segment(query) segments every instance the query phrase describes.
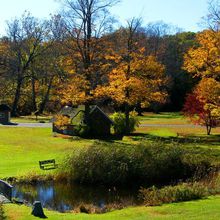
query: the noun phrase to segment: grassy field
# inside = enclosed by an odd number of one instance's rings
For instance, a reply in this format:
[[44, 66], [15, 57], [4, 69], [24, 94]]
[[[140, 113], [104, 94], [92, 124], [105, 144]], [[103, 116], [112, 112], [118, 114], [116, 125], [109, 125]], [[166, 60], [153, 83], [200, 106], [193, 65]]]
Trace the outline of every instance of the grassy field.
[[63, 156], [77, 147], [84, 146], [88, 145], [94, 141], [84, 140], [71, 141], [67, 139], [55, 137], [52, 136], [51, 128], [16, 128], [0, 127], [0, 153], [1, 157], [0, 164], [0, 178], [18, 176], [23, 175], [31, 171], [39, 173], [42, 172], [39, 168], [39, 160], [55, 159], [59, 163]]
[[[202, 200], [179, 203], [175, 203], [161, 206], [157, 207], [138, 207], [128, 208], [121, 210], [111, 212], [104, 214], [80, 214], [66, 213], [64, 214], [56, 212], [50, 211], [45, 210], [45, 213], [49, 220], [55, 220], [110, 220], [146, 220], [146, 219], [153, 220], [161, 220], [166, 219], [171, 220], [190, 220], [188, 219], [197, 220], [215, 220], [220, 219], [220, 196], [213, 196], [206, 199]], [[35, 217], [31, 216], [31, 208], [26, 206], [21, 206], [10, 204], [4, 206], [5, 212], [9, 220], [33, 220], [37, 218]]]
[[[140, 117], [139, 118], [141, 124], [154, 125], [161, 125], [158, 127], [139, 127], [136, 132], [137, 133], [142, 133], [150, 135], [148, 136], [156, 137], [160, 136], [161, 137], [193, 137], [193, 136], [206, 138], [210, 140], [211, 138], [207, 137], [205, 127], [195, 126], [191, 123], [189, 119], [185, 117], [180, 113], [171, 113], [167, 112], [165, 113], [156, 114], [152, 113], [144, 113], [144, 115]], [[219, 140], [217, 141], [220, 142], [220, 136], [216, 135], [220, 135], [220, 127], [216, 128], [213, 128], [211, 133], [215, 136], [217, 137], [214, 138]], [[169, 127], [165, 126], [169, 124]]]
[[143, 116], [139, 116], [141, 123], [148, 124], [171, 124], [176, 125], [181, 124], [179, 125], [188, 124], [190, 123], [188, 119], [185, 118], [182, 114], [178, 112], [176, 113], [167, 112], [165, 113], [156, 114], [152, 113], [144, 113]]
[[[54, 137], [50, 128], [38, 128], [4, 127], [0, 127], [0, 178], [17, 177], [24, 175], [30, 175], [30, 173], [39, 174], [51, 173], [55, 171], [44, 171], [40, 170], [38, 160], [56, 159], [56, 163], [61, 163], [63, 157], [73, 150], [79, 148], [93, 144], [96, 140], [74, 139], [70, 139], [63, 137]], [[180, 114], [174, 113], [164, 113], [158, 115], [146, 114], [140, 118], [142, 124], [160, 124], [160, 127], [139, 127], [133, 135], [124, 137], [122, 141], [125, 144], [137, 144], [143, 141], [151, 141], [155, 142], [159, 139], [167, 143], [174, 141], [180, 141], [183, 147], [189, 148], [199, 152], [201, 148], [212, 150], [214, 156], [220, 157], [220, 128], [213, 129], [212, 135], [208, 137], [204, 128], [198, 127], [174, 127], [178, 124], [188, 124], [187, 120], [183, 118]], [[63, 214], [55, 212], [46, 211], [46, 215], [51, 219], [99, 219], [136, 219], [140, 220], [145, 219], [220, 219], [220, 196], [215, 196], [205, 200], [190, 202], [176, 204], [164, 205], [160, 207], [137, 207], [125, 209], [101, 215], [72, 214]], [[5, 205], [4, 208], [9, 219], [16, 220], [36, 219], [30, 216], [31, 207], [12, 205]], [[34, 119], [20, 118], [12, 121], [15, 122], [33, 122]], [[162, 124], [173, 124], [173, 127], [166, 127]]]
[[[0, 164], [0, 178], [19, 176], [32, 172], [39, 173], [39, 174], [46, 171], [40, 171], [38, 163], [40, 160], [55, 159], [59, 163], [66, 154], [76, 148], [91, 145], [96, 140], [88, 140], [82, 139], [78, 140], [74, 140], [57, 137], [53, 137], [52, 133], [50, 128], [16, 128], [0, 127], [0, 153], [1, 157]], [[140, 141], [155, 141], [159, 138], [163, 138], [167, 142], [177, 139], [181, 139], [183, 137], [177, 137], [176, 130], [171, 128], [167, 129], [159, 128], [144, 128], [144, 132], [141, 127], [134, 136], [126, 137], [123, 138], [122, 142], [126, 144], [136, 144]], [[199, 132], [198, 132], [197, 136], [189, 137], [189, 141], [187, 142], [186, 147], [190, 147], [199, 145], [199, 147], [211, 149], [215, 149], [220, 151], [219, 136], [217, 135], [213, 135], [208, 137]], [[194, 137], [200, 137], [195, 144], [194, 142]]]
[[36, 121], [36, 116], [32, 115], [28, 116], [14, 117], [11, 118], [11, 122], [16, 123], [33, 123], [46, 122], [50, 122], [50, 121], [52, 117], [53, 116], [38, 116], [37, 120]]

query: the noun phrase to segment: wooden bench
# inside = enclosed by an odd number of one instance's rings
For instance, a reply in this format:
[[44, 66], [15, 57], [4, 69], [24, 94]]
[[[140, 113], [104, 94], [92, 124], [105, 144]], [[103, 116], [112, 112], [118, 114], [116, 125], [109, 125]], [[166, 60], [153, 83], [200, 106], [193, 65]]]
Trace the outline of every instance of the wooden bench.
[[59, 166], [55, 163], [55, 159], [50, 159], [52, 160], [39, 161], [40, 170], [41, 169], [46, 170], [55, 169]]

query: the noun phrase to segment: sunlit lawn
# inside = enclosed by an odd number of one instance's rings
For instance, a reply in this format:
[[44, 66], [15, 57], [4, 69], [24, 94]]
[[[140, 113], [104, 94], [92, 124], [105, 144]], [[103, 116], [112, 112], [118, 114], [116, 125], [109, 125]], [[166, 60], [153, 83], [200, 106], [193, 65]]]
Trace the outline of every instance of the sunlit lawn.
[[159, 126], [161, 127], [138, 127], [135, 133], [137, 136], [144, 137], [144, 140], [149, 141], [157, 141], [159, 137], [160, 140], [168, 142], [174, 141], [181, 142], [184, 147], [188, 148], [192, 148], [197, 147], [207, 149], [219, 150], [219, 154], [220, 152], [220, 127], [212, 129], [212, 134], [208, 136], [206, 133], [206, 129], [203, 127], [163, 127], [163, 125]]
[[[60, 137], [53, 137], [51, 130], [51, 128], [26, 128], [0, 127], [0, 153], [1, 157], [0, 164], [0, 178], [15, 176], [19, 176], [31, 171], [38, 172], [36, 173], [42, 172], [39, 168], [39, 160], [55, 159], [59, 164], [63, 157], [71, 151], [80, 147], [87, 146], [95, 141], [86, 139], [74, 140], [65, 139]], [[198, 143], [200, 147], [220, 149], [220, 144], [218, 144], [220, 139], [219, 135], [206, 136], [204, 128], [162, 128], [164, 127], [152, 128], [149, 127], [145, 128], [141, 127], [137, 129], [135, 136], [144, 136], [146, 141], [155, 141], [158, 137], [167, 139], [168, 142], [170, 138], [184, 138], [181, 136], [177, 137], [177, 133], [185, 134], [203, 138], [204, 142]], [[138, 144], [139, 142], [134, 140], [132, 137], [124, 137], [122, 142], [129, 144]], [[220, 134], [219, 129], [213, 130], [213, 134]], [[190, 143], [185, 146], [191, 146], [194, 144]], [[194, 138], [190, 136], [189, 139]]]
[[141, 123], [146, 124], [188, 124], [190, 123], [188, 119], [184, 117], [181, 113], [177, 112], [177, 113], [170, 112], [167, 112], [163, 113], [156, 114], [152, 113], [144, 113], [142, 117], [141, 115], [139, 118], [141, 122]]
[[[175, 137], [179, 135], [194, 136], [192, 135], [199, 136], [204, 136], [208, 138], [209, 138], [206, 134], [206, 128], [204, 127], [182, 127], [180, 126], [176, 127], [175, 125], [168, 127], [161, 125], [157, 127], [141, 127], [141, 126], [137, 128], [135, 133], [142, 133], [149, 134], [157, 136], [161, 136], [165, 137], [167, 136], [171, 136]], [[220, 135], [220, 127], [216, 128], [213, 128], [211, 134], [216, 135]]]
[[[58, 164], [62, 162], [62, 158], [74, 149], [92, 144], [96, 140], [85, 140], [87, 139], [72, 140], [62, 137], [54, 137], [50, 128], [32, 128], [10, 127], [0, 127], [0, 178], [25, 175], [31, 172], [39, 174], [45, 174], [50, 172], [40, 170], [39, 165], [39, 160], [55, 159]], [[206, 134], [205, 128], [201, 127], [176, 127], [175, 124], [187, 124], [187, 120], [177, 113], [166, 113], [157, 115], [147, 114], [141, 118], [141, 123], [154, 124], [160, 124], [160, 127], [139, 127], [133, 135], [125, 137], [120, 142], [127, 144], [137, 144], [144, 141], [154, 141], [163, 140], [167, 143], [173, 141], [186, 140], [181, 146], [199, 150], [203, 148], [210, 149], [214, 149], [213, 154], [220, 159], [220, 128], [213, 129], [212, 134], [209, 138]], [[99, 215], [73, 214], [74, 213], [64, 214], [50, 211], [46, 211], [46, 215], [52, 220], [85, 219], [135, 219], [139, 220], [150, 219], [220, 219], [220, 196], [215, 196], [205, 200], [168, 205], [164, 205], [160, 207], [137, 207], [120, 210], [105, 214]], [[17, 220], [36, 219], [30, 215], [31, 207], [12, 205], [6, 205], [5, 208], [8, 219]], [[162, 124], [173, 124], [173, 126], [167, 127]], [[32, 122], [34, 119], [23, 121], [19, 122]]]
[[[157, 207], [138, 207], [128, 208], [111, 212], [104, 214], [82, 214], [66, 213], [64, 214], [56, 212], [44, 210], [46, 215], [50, 220], [101, 220], [140, 220], [161, 220], [165, 219], [174, 220], [215, 220], [220, 219], [220, 196], [212, 196], [207, 199], [195, 201], [186, 202], [170, 204]], [[14, 205], [10, 204], [4, 206], [4, 210], [5, 210], [9, 220], [33, 220], [38, 218], [31, 216], [31, 207]]]
[[59, 163], [62, 157], [66, 154], [73, 149], [81, 146], [85, 146], [93, 142], [89, 140], [83, 141], [75, 141], [71, 142], [70, 140], [51, 136], [53, 135], [50, 128], [16, 128], [0, 127], [0, 153], [1, 157], [0, 162], [0, 178], [5, 177], [17, 176], [32, 171], [40, 172], [39, 165], [39, 160], [56, 159], [57, 163]]

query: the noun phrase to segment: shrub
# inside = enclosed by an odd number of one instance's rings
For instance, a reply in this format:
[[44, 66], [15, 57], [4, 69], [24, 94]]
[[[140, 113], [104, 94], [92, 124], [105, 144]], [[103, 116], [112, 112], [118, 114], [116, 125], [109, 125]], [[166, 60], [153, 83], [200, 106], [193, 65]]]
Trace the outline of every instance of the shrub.
[[80, 125], [76, 125], [74, 128], [74, 132], [77, 136], [84, 137], [88, 137], [90, 134], [90, 127], [88, 125], [84, 124], [78, 124]]
[[161, 142], [150, 144], [144, 143], [140, 145], [130, 146], [132, 145], [115, 144], [104, 142], [96, 142], [94, 145], [76, 150], [73, 154], [67, 157], [63, 165], [62, 172], [66, 172], [69, 178], [80, 183], [96, 184], [96, 183], [109, 185], [132, 184], [164, 184], [172, 182], [176, 182], [180, 179], [186, 179], [192, 177], [200, 170], [200, 166], [203, 171], [201, 174], [206, 175], [211, 165], [211, 161], [207, 160], [205, 164], [206, 174], [202, 163], [194, 161], [193, 164], [185, 159], [186, 152], [180, 147], [175, 145], [166, 146]]
[[[120, 112], [115, 112], [111, 117], [112, 121], [114, 122], [113, 127], [115, 135], [116, 134], [125, 134], [127, 132], [126, 127], [126, 122], [125, 124], [126, 119], [125, 114]], [[135, 127], [139, 125], [139, 121], [135, 113], [136, 112], [132, 112], [129, 117], [129, 133], [135, 131]]]
[[160, 205], [164, 203], [169, 203], [187, 201], [199, 199], [201, 199], [207, 196], [208, 194], [208, 188], [201, 183], [195, 182], [193, 183], [184, 183], [174, 186], [167, 186], [163, 188], [159, 189], [158, 188], [154, 186], [150, 188], [147, 189], [143, 188], [140, 189], [140, 197], [143, 201], [145, 205], [151, 206]]
[[57, 128], [61, 130], [65, 130], [66, 129], [68, 124], [70, 124], [70, 119], [69, 117], [58, 114], [54, 117], [55, 119], [55, 120], [54, 124]]

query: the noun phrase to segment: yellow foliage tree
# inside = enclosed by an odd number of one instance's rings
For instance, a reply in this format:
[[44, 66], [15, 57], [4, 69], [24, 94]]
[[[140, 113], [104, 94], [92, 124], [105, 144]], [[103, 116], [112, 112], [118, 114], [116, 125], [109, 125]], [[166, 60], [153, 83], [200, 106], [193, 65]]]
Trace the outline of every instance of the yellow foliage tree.
[[216, 32], [211, 30], [206, 30], [196, 35], [198, 36], [197, 37], [197, 41], [199, 46], [195, 48], [191, 48], [186, 54], [184, 58], [184, 63], [183, 68], [190, 73], [197, 77], [207, 77], [216, 79], [218, 82], [220, 79], [220, 31]]
[[193, 92], [199, 102], [202, 103], [202, 107], [203, 111], [199, 110], [203, 113], [203, 121], [207, 128], [208, 134], [210, 133], [211, 127], [219, 125], [220, 113], [220, 31], [206, 30], [196, 35], [198, 44], [197, 48], [192, 48], [187, 52], [185, 56], [183, 68], [196, 77], [200, 78], [200, 81]]
[[[113, 53], [105, 58], [111, 60], [112, 69], [108, 75], [108, 83], [103, 86], [98, 86], [95, 92], [95, 97], [106, 96], [111, 98], [119, 104], [124, 105], [125, 107], [126, 122], [125, 123], [127, 128], [129, 129], [129, 118], [130, 106], [140, 103], [145, 107], [149, 105], [152, 101], [159, 102], [164, 102], [166, 98], [167, 94], [162, 88], [166, 82], [166, 78], [164, 75], [164, 66], [158, 62], [154, 56], [145, 56], [145, 49], [139, 46], [138, 38], [137, 38], [136, 34], [140, 25], [139, 20], [134, 19], [128, 22], [128, 26], [126, 29], [122, 30], [123, 34], [122, 45], [114, 51], [111, 52]], [[126, 131], [129, 133], [129, 130]]]
[[63, 98], [61, 99], [63, 104], [71, 104], [76, 105], [83, 104], [90, 101], [92, 98], [93, 97], [89, 94], [87, 94], [87, 91], [90, 90], [90, 85], [89, 81], [84, 78], [84, 77], [79, 75], [73, 74], [66, 82], [65, 84], [62, 84], [60, 89], [58, 93]]
[[144, 54], [141, 58], [139, 54], [139, 59], [135, 58], [131, 60], [130, 67], [130, 72], [128, 77], [127, 72], [127, 67], [126, 63], [122, 61], [120, 64], [109, 73], [109, 81], [107, 85], [103, 86], [99, 86], [95, 91], [96, 97], [106, 96], [110, 97], [114, 100], [119, 104], [128, 104], [129, 106], [141, 103], [143, 107], [148, 107], [152, 101], [159, 102], [165, 102], [167, 95], [165, 91], [161, 90], [161, 86], [162, 87], [166, 81], [164, 75], [164, 66], [156, 61], [156, 58], [152, 56], [144, 56]]

